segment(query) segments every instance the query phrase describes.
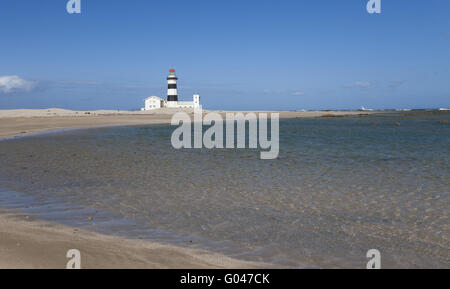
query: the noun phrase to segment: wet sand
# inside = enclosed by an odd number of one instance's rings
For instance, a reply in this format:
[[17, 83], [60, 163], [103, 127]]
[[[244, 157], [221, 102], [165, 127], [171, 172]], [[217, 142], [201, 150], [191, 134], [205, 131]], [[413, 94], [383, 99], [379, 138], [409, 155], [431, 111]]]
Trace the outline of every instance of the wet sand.
[[201, 250], [164, 245], [142, 240], [134, 240], [99, 234], [82, 230], [30, 219], [26, 216], [17, 214], [12, 212], [0, 211], [0, 269], [65, 269], [69, 260], [66, 256], [67, 250], [76, 249], [81, 252], [81, 268], [86, 269], [108, 269], [121, 268], [130, 269], [139, 268], [155, 269], [174, 268], [178, 269], [191, 268], [254, 268], [271, 267], [266, 264], [247, 262], [234, 259], [221, 255]]

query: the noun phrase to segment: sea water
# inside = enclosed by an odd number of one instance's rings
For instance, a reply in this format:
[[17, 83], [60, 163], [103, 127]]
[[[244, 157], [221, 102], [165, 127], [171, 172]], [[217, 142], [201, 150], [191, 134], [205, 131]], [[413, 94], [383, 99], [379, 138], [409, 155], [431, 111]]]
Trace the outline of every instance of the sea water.
[[173, 149], [170, 140], [174, 128], [169, 125], [131, 126], [80, 130], [33, 136], [0, 142], [0, 206], [18, 209], [35, 217], [106, 233], [216, 251], [236, 258], [270, 263], [276, 266], [333, 268], [340, 267], [365, 268], [367, 250], [377, 249], [381, 252], [382, 266], [395, 268], [440, 267], [450, 268], [450, 232], [449, 223], [450, 193], [449, 148], [450, 141], [449, 112], [421, 112], [417, 113], [307, 119], [286, 119], [280, 121], [280, 154], [276, 160], [260, 160], [259, 150], [243, 149]]

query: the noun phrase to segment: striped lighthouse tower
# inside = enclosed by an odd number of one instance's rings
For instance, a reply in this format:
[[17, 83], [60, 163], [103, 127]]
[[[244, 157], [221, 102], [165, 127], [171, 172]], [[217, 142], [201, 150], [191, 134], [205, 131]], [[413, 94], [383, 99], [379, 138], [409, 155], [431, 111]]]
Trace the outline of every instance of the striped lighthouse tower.
[[167, 100], [169, 102], [178, 102], [177, 82], [178, 79], [175, 74], [175, 70], [174, 69], [170, 69], [170, 73], [167, 79], [168, 83], [168, 87]]

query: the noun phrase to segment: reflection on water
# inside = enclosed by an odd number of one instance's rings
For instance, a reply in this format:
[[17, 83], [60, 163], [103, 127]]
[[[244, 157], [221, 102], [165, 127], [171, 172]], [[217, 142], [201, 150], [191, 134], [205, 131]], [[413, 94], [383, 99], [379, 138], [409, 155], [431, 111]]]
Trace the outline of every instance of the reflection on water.
[[[383, 267], [450, 267], [449, 190], [449, 158], [450, 128], [440, 120], [449, 120], [449, 113], [438, 113], [419, 116], [388, 115], [329, 119], [297, 119], [280, 121], [280, 157], [275, 160], [259, 160], [259, 150], [174, 150], [169, 142], [173, 127], [164, 125], [91, 129], [30, 137], [0, 142], [0, 186], [20, 193], [0, 193], [0, 205], [34, 204], [35, 209], [28, 208], [29, 212], [38, 212], [49, 219], [110, 233], [169, 242], [184, 246], [207, 248], [240, 258], [268, 262], [289, 267], [348, 267], [365, 268], [366, 252], [373, 248], [381, 250]], [[94, 222], [86, 222], [86, 215], [94, 215]], [[392, 125], [397, 120], [401, 125]]]

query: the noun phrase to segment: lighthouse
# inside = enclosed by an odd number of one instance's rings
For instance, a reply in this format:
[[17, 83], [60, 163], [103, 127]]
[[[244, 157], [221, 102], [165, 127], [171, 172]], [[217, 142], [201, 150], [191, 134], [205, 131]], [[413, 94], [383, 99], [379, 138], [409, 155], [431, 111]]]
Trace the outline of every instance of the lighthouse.
[[167, 96], [167, 100], [163, 100], [163, 99], [157, 96], [151, 96], [145, 99], [145, 107], [140, 110], [144, 111], [167, 108], [186, 109], [197, 109], [202, 107], [200, 103], [200, 94], [194, 94], [192, 100], [193, 101], [178, 101], [178, 97], [177, 82], [178, 78], [175, 74], [175, 69], [170, 69], [169, 75], [167, 78], [168, 85]]
[[178, 102], [177, 79], [178, 81], [178, 79], [175, 74], [175, 70], [174, 69], [170, 69], [170, 72], [168, 78], [167, 76], [168, 86], [167, 101], [170, 102]]

